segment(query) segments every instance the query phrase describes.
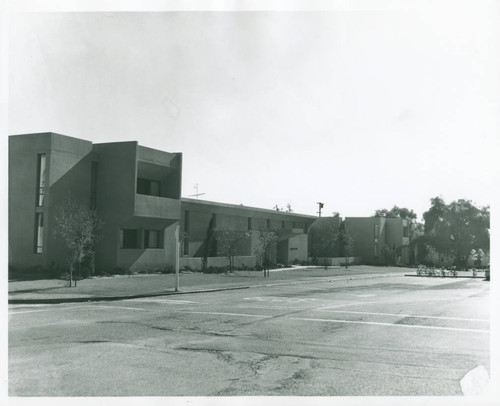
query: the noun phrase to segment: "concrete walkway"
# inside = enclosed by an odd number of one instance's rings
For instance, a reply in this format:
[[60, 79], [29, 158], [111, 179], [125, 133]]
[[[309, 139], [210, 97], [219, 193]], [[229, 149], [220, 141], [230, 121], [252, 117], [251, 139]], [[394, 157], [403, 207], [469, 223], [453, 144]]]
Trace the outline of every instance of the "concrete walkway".
[[[340, 267], [328, 267], [325, 271], [324, 267], [296, 267], [272, 270], [269, 278], [264, 278], [262, 272], [254, 271], [236, 271], [232, 273], [214, 274], [190, 273], [180, 273], [179, 291], [175, 292], [175, 274], [159, 274], [101, 277], [90, 278], [78, 281], [77, 287], [67, 287], [67, 281], [54, 279], [48, 280], [20, 281], [12, 281], [8, 283], [9, 304], [55, 303], [120, 300], [131, 298], [146, 297], [250, 288], [254, 286], [271, 286], [334, 280], [381, 277], [399, 275], [416, 276], [416, 270], [412, 268], [361, 266], [352, 266], [347, 269]], [[485, 277], [480, 273], [478, 277]], [[468, 275], [459, 275], [460, 278]]]

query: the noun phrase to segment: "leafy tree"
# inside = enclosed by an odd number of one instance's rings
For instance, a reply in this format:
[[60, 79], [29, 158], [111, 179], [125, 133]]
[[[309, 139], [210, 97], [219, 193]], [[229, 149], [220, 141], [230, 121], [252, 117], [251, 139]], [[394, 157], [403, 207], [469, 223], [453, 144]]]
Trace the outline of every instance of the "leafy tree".
[[255, 249], [255, 253], [261, 265], [264, 272], [264, 277], [269, 277], [269, 271], [271, 266], [276, 263], [276, 247], [278, 238], [275, 232], [271, 230], [258, 230], [258, 243]]
[[346, 260], [345, 265], [346, 269], [348, 268], [349, 258], [352, 255], [354, 247], [354, 242], [353, 238], [349, 232], [344, 221], [340, 224], [339, 231], [337, 235], [337, 243], [339, 247], [341, 256], [344, 256]]
[[229, 272], [233, 272], [234, 268], [234, 256], [236, 255], [238, 243], [243, 240], [249, 237], [250, 233], [247, 231], [236, 229], [228, 229], [223, 231], [216, 237], [217, 243], [217, 247], [220, 255], [221, 255], [229, 259]]
[[318, 219], [315, 225], [310, 229], [310, 250], [312, 258], [325, 258], [325, 270], [326, 268], [326, 257], [333, 257], [337, 256], [338, 247], [337, 240], [337, 236], [339, 229], [339, 220], [338, 216], [331, 218], [324, 218]]
[[202, 260], [202, 271], [205, 272], [208, 267], [208, 257], [212, 255], [214, 250], [215, 240], [214, 236], [216, 227], [216, 221], [215, 216], [212, 216], [210, 220], [208, 225], [206, 237], [204, 242], [204, 246]]
[[383, 244], [381, 247], [381, 254], [384, 259], [385, 266], [386, 265], [393, 265], [394, 263], [394, 250], [390, 248], [387, 244]]
[[481, 249], [486, 252], [489, 252], [490, 246], [490, 238], [489, 234], [490, 220], [489, 206], [483, 207], [476, 207], [470, 200], [460, 199], [447, 205], [440, 197], [431, 199], [431, 206], [429, 210], [423, 214], [425, 223], [424, 232], [430, 243], [437, 252], [442, 255], [450, 255], [454, 256], [456, 266], [465, 267], [469, 256], [472, 250], [477, 250]]
[[405, 208], [400, 208], [395, 205], [391, 210], [383, 209], [376, 210], [373, 217], [383, 217], [396, 218], [400, 218], [412, 221], [412, 222], [416, 221], [417, 217], [416, 213], [412, 210]]
[[[68, 253], [69, 271], [69, 285], [72, 286], [74, 268], [77, 267], [77, 272], [79, 275], [81, 264], [85, 259], [93, 257], [100, 227], [101, 222], [95, 211], [91, 210], [85, 206], [69, 198], [66, 198], [55, 217], [55, 236], [61, 239]], [[77, 282], [74, 278], [75, 286]]]

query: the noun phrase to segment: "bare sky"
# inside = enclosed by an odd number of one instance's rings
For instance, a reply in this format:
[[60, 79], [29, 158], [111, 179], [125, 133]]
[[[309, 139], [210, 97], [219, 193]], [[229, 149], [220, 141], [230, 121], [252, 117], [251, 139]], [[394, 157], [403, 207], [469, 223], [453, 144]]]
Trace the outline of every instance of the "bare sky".
[[290, 204], [295, 212], [315, 214], [318, 200], [325, 203], [324, 213], [340, 212], [341, 216], [371, 216], [376, 209], [398, 205], [415, 210], [419, 216], [429, 207], [431, 197], [441, 195], [447, 202], [464, 197], [482, 205], [491, 204], [499, 177], [500, 128], [499, 107], [500, 38], [498, 2], [421, 2], [401, 2], [399, 8], [314, 11], [100, 13], [44, 13], [11, 15], [9, 45], [9, 134], [51, 131], [96, 142], [137, 140], [141, 145], [184, 154], [182, 196], [193, 195], [195, 183], [207, 200], [269, 208]]

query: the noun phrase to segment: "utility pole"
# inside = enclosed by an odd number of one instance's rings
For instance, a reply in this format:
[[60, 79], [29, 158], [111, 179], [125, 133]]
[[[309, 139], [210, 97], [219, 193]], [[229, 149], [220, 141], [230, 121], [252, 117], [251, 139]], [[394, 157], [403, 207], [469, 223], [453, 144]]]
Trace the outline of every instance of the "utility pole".
[[321, 217], [321, 211], [324, 206], [324, 203], [320, 202], [317, 202], [319, 208], [318, 215], [319, 213], [319, 217]]
[[175, 292], [179, 292], [179, 267], [180, 247], [180, 227], [178, 224], [175, 229], [175, 247], [176, 245], [175, 253], [176, 251], [175, 258], [175, 271], [176, 277], [175, 288]]

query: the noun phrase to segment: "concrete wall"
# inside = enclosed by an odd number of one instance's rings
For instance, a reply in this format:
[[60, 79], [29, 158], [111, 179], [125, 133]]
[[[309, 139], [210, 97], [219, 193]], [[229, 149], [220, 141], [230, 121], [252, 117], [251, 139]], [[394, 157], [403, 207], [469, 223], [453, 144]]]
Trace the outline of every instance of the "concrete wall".
[[[41, 254], [36, 254], [34, 250], [35, 238], [35, 220], [37, 173], [37, 153], [47, 153], [47, 163], [50, 163], [50, 152], [51, 132], [42, 134], [13, 136], [9, 137], [9, 160], [8, 169], [9, 183], [8, 187], [9, 213], [8, 225], [9, 229], [9, 265], [20, 268], [38, 265], [45, 266], [47, 262], [47, 254], [46, 250]], [[48, 231], [44, 226], [44, 241], [47, 241]], [[46, 203], [44, 208], [38, 209], [46, 216], [47, 210]], [[47, 183], [50, 175], [50, 168], [47, 168], [46, 175]]]
[[[63, 244], [54, 236], [55, 217], [65, 197], [69, 197], [87, 207], [90, 203], [89, 197], [90, 185], [90, 168], [92, 144], [86, 141], [53, 133], [43, 133], [39, 134], [29, 134], [9, 137], [9, 264], [15, 267], [26, 268], [37, 265], [45, 268], [52, 262], [64, 266], [67, 262]], [[36, 207], [37, 185], [37, 154], [46, 153], [45, 197], [43, 207]], [[43, 213], [44, 219], [43, 254], [36, 254], [34, 249], [35, 238], [35, 213]]]
[[[354, 246], [353, 252], [354, 256], [362, 258], [363, 263], [368, 264], [383, 264], [383, 259], [381, 249], [382, 245], [385, 244], [385, 218], [381, 217], [347, 217], [345, 220], [349, 232], [353, 238]], [[378, 255], [374, 256], [374, 246], [376, 245], [378, 249]], [[375, 225], [379, 226], [378, 234], [375, 236]]]

